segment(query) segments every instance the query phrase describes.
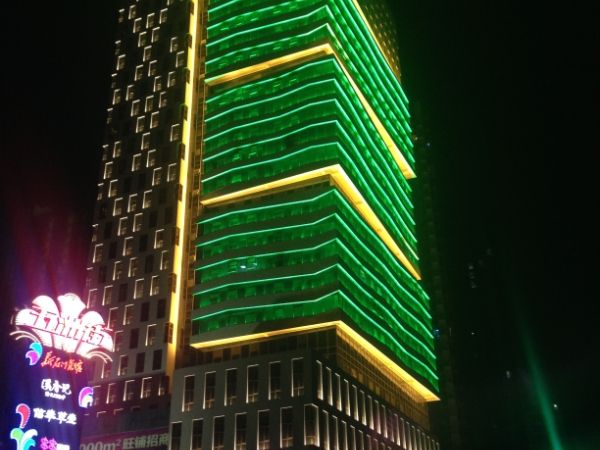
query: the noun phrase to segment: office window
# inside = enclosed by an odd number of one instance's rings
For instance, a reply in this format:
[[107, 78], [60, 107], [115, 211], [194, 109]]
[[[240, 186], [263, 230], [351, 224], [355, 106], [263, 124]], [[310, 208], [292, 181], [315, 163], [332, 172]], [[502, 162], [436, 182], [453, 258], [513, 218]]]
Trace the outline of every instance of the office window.
[[147, 33], [144, 31], [145, 32], [141, 32], [138, 36], [138, 47], [142, 47], [146, 45], [147, 41]]
[[154, 248], [157, 249], [162, 248], [164, 244], [164, 234], [165, 232], [162, 228], [161, 230], [157, 230], [155, 233]]
[[146, 46], [143, 51], [143, 53], [142, 60], [145, 62], [149, 60], [150, 60], [151, 56], [152, 47], [150, 46]]
[[162, 78], [161, 76], [157, 76], [154, 78], [154, 82], [153, 91], [156, 92], [160, 91], [162, 88]]
[[168, 250], [167, 252], [166, 250], [161, 252], [160, 269], [161, 270], [168, 270], [169, 268], [169, 263]]
[[[179, 140], [180, 138], [181, 127], [180, 124], [175, 124], [171, 126], [170, 135], [170, 140], [171, 142]], [[105, 178], [107, 178], [106, 175]]]
[[143, 116], [141, 116], [136, 119], [136, 133], [143, 132], [145, 128], [145, 117]]
[[119, 219], [117, 235], [121, 236], [127, 233], [128, 231], [128, 226], [127, 217], [122, 217]]
[[133, 232], [137, 232], [141, 230], [142, 224], [143, 214], [141, 213], [139, 213], [134, 215], [133, 222], [132, 230]]
[[128, 19], [132, 19], [136, 17], [136, 5], [132, 5], [129, 7], [128, 18]]
[[203, 419], [194, 419], [192, 422], [192, 435], [191, 450], [202, 450], [203, 426]]
[[155, 128], [159, 126], [159, 113], [158, 111], [152, 113], [150, 119], [150, 128]]
[[150, 133], [148, 132], [142, 134], [141, 142], [140, 146], [141, 150], [148, 150], [150, 146]]
[[320, 361], [316, 361], [317, 367], [317, 398], [321, 400], [325, 399], [324, 398], [323, 391], [323, 366], [321, 362]]
[[340, 375], [336, 373], [334, 379], [335, 384], [335, 388], [336, 406], [339, 411], [342, 411], [342, 396], [341, 383], [341, 379]]
[[166, 299], [163, 298], [158, 300], [157, 307], [157, 311], [156, 315], [157, 319], [160, 319], [165, 317], [166, 311]]
[[184, 392], [182, 410], [183, 412], [190, 411], [193, 407], [194, 399], [195, 377], [194, 375], [189, 375], [184, 377]]
[[350, 394], [350, 386], [348, 380], [344, 380], [343, 384], [344, 392], [344, 401], [345, 411], [347, 416], [351, 416]]
[[213, 419], [213, 450], [224, 450], [224, 430], [225, 426], [224, 421], [224, 417], [220, 416]]
[[152, 276], [151, 281], [150, 291], [150, 295], [158, 295], [160, 291], [160, 282], [159, 276]]
[[167, 93], [163, 91], [164, 92], [160, 92], [159, 97], [159, 108], [163, 108], [167, 106]]
[[361, 418], [361, 422], [363, 425], [367, 425], [367, 410], [365, 392], [361, 390], [360, 393], [360, 400]]
[[114, 89], [113, 91], [112, 104], [115, 105], [120, 103], [121, 101], [121, 89]]
[[97, 299], [98, 293], [97, 289], [91, 289], [88, 293], [88, 303], [87, 301], [88, 308], [92, 308], [97, 305]]
[[148, 190], [150, 191], [145, 191], [143, 197], [143, 203], [142, 207], [145, 208], [149, 208], [151, 205], [151, 197], [152, 191]]
[[183, 51], [181, 51], [176, 54], [175, 67], [182, 67], [185, 63], [185, 52]]
[[123, 396], [123, 401], [129, 401], [133, 400], [134, 396], [134, 380], [127, 380], [125, 383], [124, 387]]
[[170, 44], [169, 51], [172, 52], [176, 52], [178, 49], [178, 37], [172, 37], [170, 40]]
[[133, 25], [133, 33], [136, 33], [140, 31], [142, 26], [141, 18], [138, 18], [134, 20]]
[[247, 446], [247, 413], [239, 413], [235, 415], [235, 432], [234, 430], [235, 438], [235, 450], [246, 450]]
[[253, 403], [258, 401], [259, 391], [259, 369], [258, 365], [247, 366], [247, 390], [246, 403]]
[[129, 266], [129, 271], [128, 273], [129, 277], [137, 276], [139, 272], [139, 260], [137, 257], [133, 257], [130, 259]]
[[110, 305], [112, 302], [113, 285], [108, 285], [104, 287], [103, 299], [102, 304], [106, 306], [106, 305]]
[[139, 328], [134, 328], [130, 330], [129, 349], [133, 349], [137, 348], [139, 341]]
[[176, 164], [171, 164], [168, 166], [167, 177], [167, 181], [172, 181], [176, 180], [177, 174], [177, 168]]
[[133, 237], [126, 237], [124, 240], [123, 252], [123, 256], [129, 256], [132, 254], [133, 250]]
[[205, 374], [204, 399], [204, 409], [208, 409], [213, 407], [215, 402], [215, 394], [216, 376], [216, 372], [209, 372]]
[[112, 330], [114, 330], [116, 326], [118, 312], [118, 308], [112, 308], [109, 310], [108, 321], [108, 327]]
[[122, 262], [120, 261], [116, 261], [114, 262], [113, 271], [113, 280], [117, 280], [121, 278], [122, 274]]
[[135, 87], [132, 83], [131, 85], [128, 85], [126, 89], [126, 100], [128, 101], [135, 97]]
[[159, 185], [161, 183], [162, 177], [162, 168], [159, 167], [154, 169], [153, 174], [152, 185], [155, 186]]
[[328, 411], [322, 410], [321, 414], [322, 414], [321, 424], [322, 434], [323, 450], [330, 450], [331, 448], [330, 444], [329, 421], [329, 416]]
[[311, 404], [309, 405], [305, 405], [304, 410], [304, 445], [313, 445], [318, 447], [320, 446], [319, 425], [319, 420], [318, 407], [315, 405]]
[[151, 396], [152, 386], [152, 379], [151, 377], [147, 377], [142, 379], [140, 398], [143, 399], [148, 398]]
[[[113, 169], [113, 163], [111, 162], [107, 162], [104, 167], [103, 178], [106, 179], [110, 178], [112, 177]], [[171, 136], [173, 132], [171, 129]]]
[[258, 450], [270, 450], [270, 429], [269, 410], [264, 410], [262, 411], [258, 411], [257, 424], [257, 444]]
[[271, 362], [269, 365], [269, 381], [268, 379], [269, 387], [269, 400], [278, 399], [281, 397], [281, 362]]
[[159, 39], [159, 32], [160, 28], [158, 27], [156, 27], [152, 29], [151, 38], [151, 42], [154, 43], [158, 41]]
[[155, 14], [153, 13], [151, 13], [147, 15], [146, 22], [146, 28], [151, 28], [154, 26], [155, 22]]
[[119, 157], [121, 154], [122, 148], [121, 141], [115, 141], [113, 144], [113, 150], [112, 154], [113, 158]]
[[293, 442], [293, 412], [292, 407], [285, 407], [280, 409], [280, 448], [292, 448], [294, 443]]
[[144, 371], [145, 363], [145, 352], [139, 352], [141, 353], [137, 353], [136, 357], [135, 372], [136, 373], [140, 373]]
[[108, 199], [117, 195], [118, 181], [119, 180], [111, 180], [109, 184], [108, 195]]
[[114, 351], [117, 352], [121, 351], [123, 347], [123, 331], [115, 331], [114, 336]]
[[145, 100], [144, 111], [147, 112], [151, 112], [153, 108], [154, 102], [154, 95], [149, 95], [151, 96], [147, 96]]
[[176, 82], [176, 73], [173, 71], [172, 71], [168, 73], [167, 80], [167, 88], [175, 86]]
[[112, 383], [108, 385], [106, 402], [107, 404], [111, 404], [115, 402], [116, 400], [116, 384]]
[[[133, 100], [131, 104], [130, 116], [133, 117], [139, 115], [140, 111], [140, 100]], [[133, 169], [131, 170], [135, 170], [137, 169]]]
[[[160, 370], [162, 366], [162, 351], [163, 350], [159, 349], [153, 352], [153, 355], [152, 370]], [[159, 395], [161, 395], [160, 390], [159, 391]]]
[[94, 248], [93, 262], [96, 263], [101, 262], [103, 259], [103, 244], [96, 244]]
[[143, 64], [136, 66], [134, 74], [134, 81], [139, 81], [143, 76], [144, 72], [144, 68]]
[[302, 358], [292, 359], [292, 379], [291, 381], [292, 389], [291, 396], [295, 397], [303, 395], [304, 391], [304, 362]]
[[162, 24], [166, 22], [167, 18], [167, 9], [165, 8], [160, 11], [159, 22], [159, 24]]
[[326, 388], [327, 396], [327, 403], [332, 406], [333, 406], [333, 386], [332, 371], [331, 369], [327, 367], [326, 370], [326, 376], [325, 380], [327, 384], [327, 390]]
[[156, 326], [157, 325], [153, 324], [147, 326], [146, 341], [146, 346], [153, 346], [156, 340]]
[[142, 297], [144, 292], [144, 280], [142, 279], [137, 279], [136, 281], [135, 279], [134, 290], [134, 299], [138, 299]]
[[131, 304], [125, 306], [124, 315], [123, 325], [128, 325], [132, 323], [133, 319], [133, 304]]
[[119, 359], [119, 364], [118, 373], [119, 377], [127, 374], [128, 364], [128, 356], [126, 355], [121, 355]]
[[117, 56], [116, 70], [120, 70], [124, 68], [125, 66], [125, 60], [126, 56], [124, 54]]
[[182, 426], [182, 422], [172, 423], [170, 436], [171, 436], [170, 450], [181, 450], [181, 442]]
[[226, 406], [233, 405], [237, 397], [237, 369], [229, 369], [226, 371], [225, 386], [225, 395], [224, 402]]

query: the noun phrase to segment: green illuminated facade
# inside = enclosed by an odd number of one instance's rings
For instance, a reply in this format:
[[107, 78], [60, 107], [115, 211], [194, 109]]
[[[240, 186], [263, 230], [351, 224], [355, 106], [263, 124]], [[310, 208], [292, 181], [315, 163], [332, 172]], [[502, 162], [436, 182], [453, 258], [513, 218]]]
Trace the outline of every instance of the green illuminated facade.
[[[407, 98], [377, 39], [365, 21], [365, 15], [353, 0], [236, 1], [211, 1], [208, 6], [205, 119], [201, 197], [205, 207], [198, 221], [196, 284], [193, 295], [191, 344], [205, 349], [208, 343], [340, 320], [360, 334], [432, 393], [438, 386], [428, 297], [419, 284], [412, 192], [408, 179], [414, 176]], [[305, 176], [333, 166], [347, 181], [342, 187], [328, 175]], [[399, 259], [376, 231], [382, 228], [404, 257]], [[347, 190], [361, 194], [359, 202]], [[356, 204], [367, 205], [368, 215]], [[324, 47], [308, 55], [301, 52]]]

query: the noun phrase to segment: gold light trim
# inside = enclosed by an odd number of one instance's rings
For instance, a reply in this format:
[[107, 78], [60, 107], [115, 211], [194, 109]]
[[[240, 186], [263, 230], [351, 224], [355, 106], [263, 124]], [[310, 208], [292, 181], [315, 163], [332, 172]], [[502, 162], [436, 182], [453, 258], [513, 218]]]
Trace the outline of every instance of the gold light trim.
[[265, 62], [233, 71], [210, 79], [205, 82], [210, 86], [216, 86], [221, 84], [253, 75], [259, 75], [266, 71], [276, 68], [285, 64], [298, 64], [301, 62], [319, 58], [325, 55], [334, 55], [337, 61], [380, 136], [391, 153], [397, 165], [406, 179], [411, 179], [417, 177], [412, 168], [388, 132], [348, 71], [340, 58], [331, 45], [327, 43]]
[[418, 270], [406, 256], [400, 248], [359, 191], [339, 164], [335, 164], [314, 170], [233, 192], [209, 198], [204, 198], [201, 202], [204, 206], [209, 207], [239, 201], [251, 197], [270, 194], [278, 190], [287, 190], [302, 184], [312, 184], [323, 179], [327, 179], [340, 190], [358, 212], [394, 255], [416, 280], [420, 280], [421, 276]]
[[192, 343], [191, 346], [197, 349], [204, 349], [224, 347], [247, 342], [260, 340], [293, 333], [298, 333], [329, 328], [334, 328], [342, 332], [341, 337], [349, 339], [351, 343], [360, 347], [370, 357], [383, 368], [390, 372], [416, 393], [421, 396], [422, 401], [429, 402], [439, 401], [439, 397], [426, 387], [377, 348], [349, 326], [340, 320], [308, 325], [251, 334], [229, 338], [219, 339], [204, 342]]

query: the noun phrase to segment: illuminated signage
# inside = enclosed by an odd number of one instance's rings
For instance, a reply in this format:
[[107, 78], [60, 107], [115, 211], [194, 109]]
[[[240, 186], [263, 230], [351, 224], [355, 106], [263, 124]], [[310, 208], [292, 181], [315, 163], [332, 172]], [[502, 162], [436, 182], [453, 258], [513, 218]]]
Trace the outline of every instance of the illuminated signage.
[[69, 383], [62, 383], [57, 380], [53, 380], [49, 378], [44, 378], [41, 383], [41, 389], [44, 391], [44, 395], [47, 397], [53, 398], [61, 400], [65, 400], [67, 396], [72, 394], [71, 387]]
[[99, 449], [106, 450], [122, 450], [145, 449], [159, 450], [167, 448], [169, 441], [168, 430], [165, 428], [153, 429], [154, 430], [121, 433], [109, 436], [95, 437], [84, 437], [81, 442], [80, 446], [80, 450], [95, 450]]
[[39, 343], [44, 346], [89, 358], [96, 356], [108, 361], [110, 358], [108, 353], [113, 350], [113, 342], [111, 334], [107, 331], [104, 320], [99, 313], [89, 310], [83, 313], [86, 306], [77, 295], [71, 293], [58, 296], [58, 302], [45, 295], [36, 297], [32, 303], [32, 308], [27, 308], [18, 312], [15, 319], [16, 331], [12, 333], [17, 339], [27, 338]]

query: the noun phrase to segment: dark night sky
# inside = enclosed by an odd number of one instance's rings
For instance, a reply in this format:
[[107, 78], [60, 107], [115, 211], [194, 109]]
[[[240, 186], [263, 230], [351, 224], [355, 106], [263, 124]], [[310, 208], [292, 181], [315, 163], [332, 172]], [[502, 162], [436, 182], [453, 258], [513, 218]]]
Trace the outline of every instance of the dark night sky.
[[[503, 282], [510, 311], [520, 310], [533, 341], [554, 400], [561, 405], [560, 420], [566, 440], [575, 434], [590, 435], [600, 421], [596, 405], [600, 395], [592, 371], [598, 351], [596, 273], [599, 248], [594, 215], [598, 210], [594, 155], [596, 150], [598, 79], [593, 60], [597, 60], [599, 36], [593, 13], [577, 1], [553, 7], [550, 2], [420, 1], [389, 0], [397, 14], [404, 87], [410, 99], [426, 111], [438, 169], [441, 213], [450, 266], [446, 268], [451, 284], [460, 285], [466, 262], [482, 249], [491, 248], [499, 255], [498, 279]], [[25, 210], [40, 201], [77, 211], [91, 222], [108, 90], [116, 1], [68, 2], [10, 2], [5, 16], [2, 81], [3, 115], [0, 143], [4, 170], [1, 185], [3, 238], [11, 241], [14, 230], [7, 198], [17, 198]]]

